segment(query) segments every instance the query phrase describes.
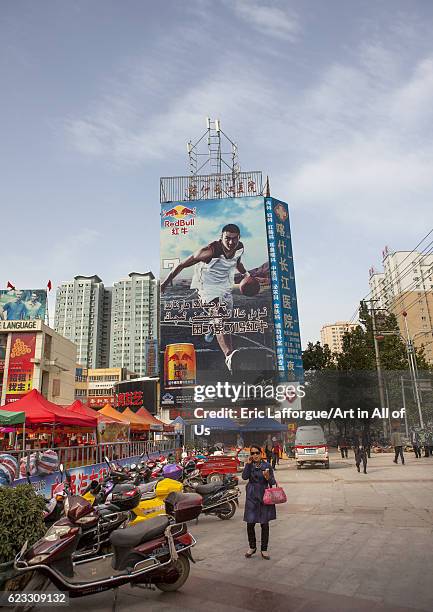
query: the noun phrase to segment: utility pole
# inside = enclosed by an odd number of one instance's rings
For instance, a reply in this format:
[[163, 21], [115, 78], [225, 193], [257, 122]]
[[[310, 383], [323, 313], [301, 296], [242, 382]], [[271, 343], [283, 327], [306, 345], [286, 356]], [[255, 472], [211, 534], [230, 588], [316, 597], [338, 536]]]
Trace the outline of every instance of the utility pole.
[[414, 389], [415, 398], [418, 410], [420, 423], [420, 427], [424, 430], [424, 425], [422, 413], [420, 396], [419, 391], [417, 379], [417, 370], [416, 361], [413, 342], [410, 336], [409, 330], [407, 322], [407, 312], [405, 311], [402, 313], [404, 320], [406, 332], [407, 348], [409, 367]]
[[[381, 365], [380, 358], [379, 346], [377, 336], [376, 322], [375, 309], [373, 305], [370, 305], [370, 311], [372, 319], [372, 327], [374, 343], [375, 353], [376, 367], [378, 379], [380, 406], [382, 413], [385, 407], [385, 398]], [[387, 420], [383, 419], [383, 432], [385, 438], [386, 436], [386, 421]], [[370, 304], [375, 301], [377, 300], [370, 300]]]
[[401, 384], [402, 394], [403, 406], [405, 418], [405, 427], [406, 437], [409, 437], [408, 423], [406, 405], [405, 395], [404, 386], [404, 380], [402, 375], [401, 378]]

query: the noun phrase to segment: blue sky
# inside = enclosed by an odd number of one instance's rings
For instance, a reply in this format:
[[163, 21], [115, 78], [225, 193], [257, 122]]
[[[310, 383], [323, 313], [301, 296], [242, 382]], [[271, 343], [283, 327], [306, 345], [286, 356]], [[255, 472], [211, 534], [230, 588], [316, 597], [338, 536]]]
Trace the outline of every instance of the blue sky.
[[432, 226], [433, 174], [431, 170], [433, 110], [433, 4], [429, 1], [304, 0], [300, 2], [255, 0], [124, 1], [4, 1], [0, 7], [1, 145], [0, 198], [3, 224], [0, 286], [10, 280], [19, 287], [44, 287], [49, 277], [55, 285], [78, 274], [99, 274], [107, 285], [133, 271], [159, 270], [159, 176], [187, 174], [186, 142], [204, 132], [206, 116], [221, 118], [223, 130], [238, 144], [241, 165], [244, 170], [261, 169], [270, 176], [272, 195], [290, 203], [302, 340], [318, 339], [321, 324], [351, 317], [358, 301], [368, 290], [368, 268], [380, 266], [382, 247], [410, 251]]

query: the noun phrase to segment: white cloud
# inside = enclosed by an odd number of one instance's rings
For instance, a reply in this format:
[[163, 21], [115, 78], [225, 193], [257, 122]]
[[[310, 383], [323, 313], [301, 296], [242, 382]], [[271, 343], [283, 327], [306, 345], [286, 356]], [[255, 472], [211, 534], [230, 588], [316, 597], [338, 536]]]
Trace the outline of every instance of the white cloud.
[[300, 29], [299, 20], [296, 14], [286, 6], [283, 8], [276, 6], [275, 2], [266, 4], [262, 1], [250, 0], [229, 0], [227, 4], [237, 15], [240, 18], [264, 34], [293, 42], [297, 38]]

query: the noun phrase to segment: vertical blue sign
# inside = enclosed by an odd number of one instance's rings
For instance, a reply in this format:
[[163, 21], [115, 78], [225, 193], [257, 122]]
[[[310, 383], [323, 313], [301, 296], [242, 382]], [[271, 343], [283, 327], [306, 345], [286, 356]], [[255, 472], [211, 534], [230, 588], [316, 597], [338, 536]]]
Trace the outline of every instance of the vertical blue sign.
[[288, 206], [287, 204], [273, 198], [265, 198], [265, 209], [271, 280], [277, 361], [280, 382], [292, 381], [303, 382], [304, 378], [298, 311], [297, 305], [295, 277]]

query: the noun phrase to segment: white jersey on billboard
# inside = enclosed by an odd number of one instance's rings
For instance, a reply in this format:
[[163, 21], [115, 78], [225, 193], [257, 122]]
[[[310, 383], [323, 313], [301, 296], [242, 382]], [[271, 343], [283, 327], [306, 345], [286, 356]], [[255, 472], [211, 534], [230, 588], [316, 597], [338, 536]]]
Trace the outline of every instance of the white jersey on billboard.
[[206, 262], [200, 262], [195, 265], [191, 284], [191, 288], [197, 289], [201, 299], [207, 302], [216, 299], [224, 300], [229, 308], [233, 306], [232, 291], [234, 283], [234, 279], [238, 263], [244, 251], [243, 245], [240, 241], [232, 258], [226, 258], [223, 249], [221, 241], [215, 241], [207, 246], [212, 250], [212, 257]]

